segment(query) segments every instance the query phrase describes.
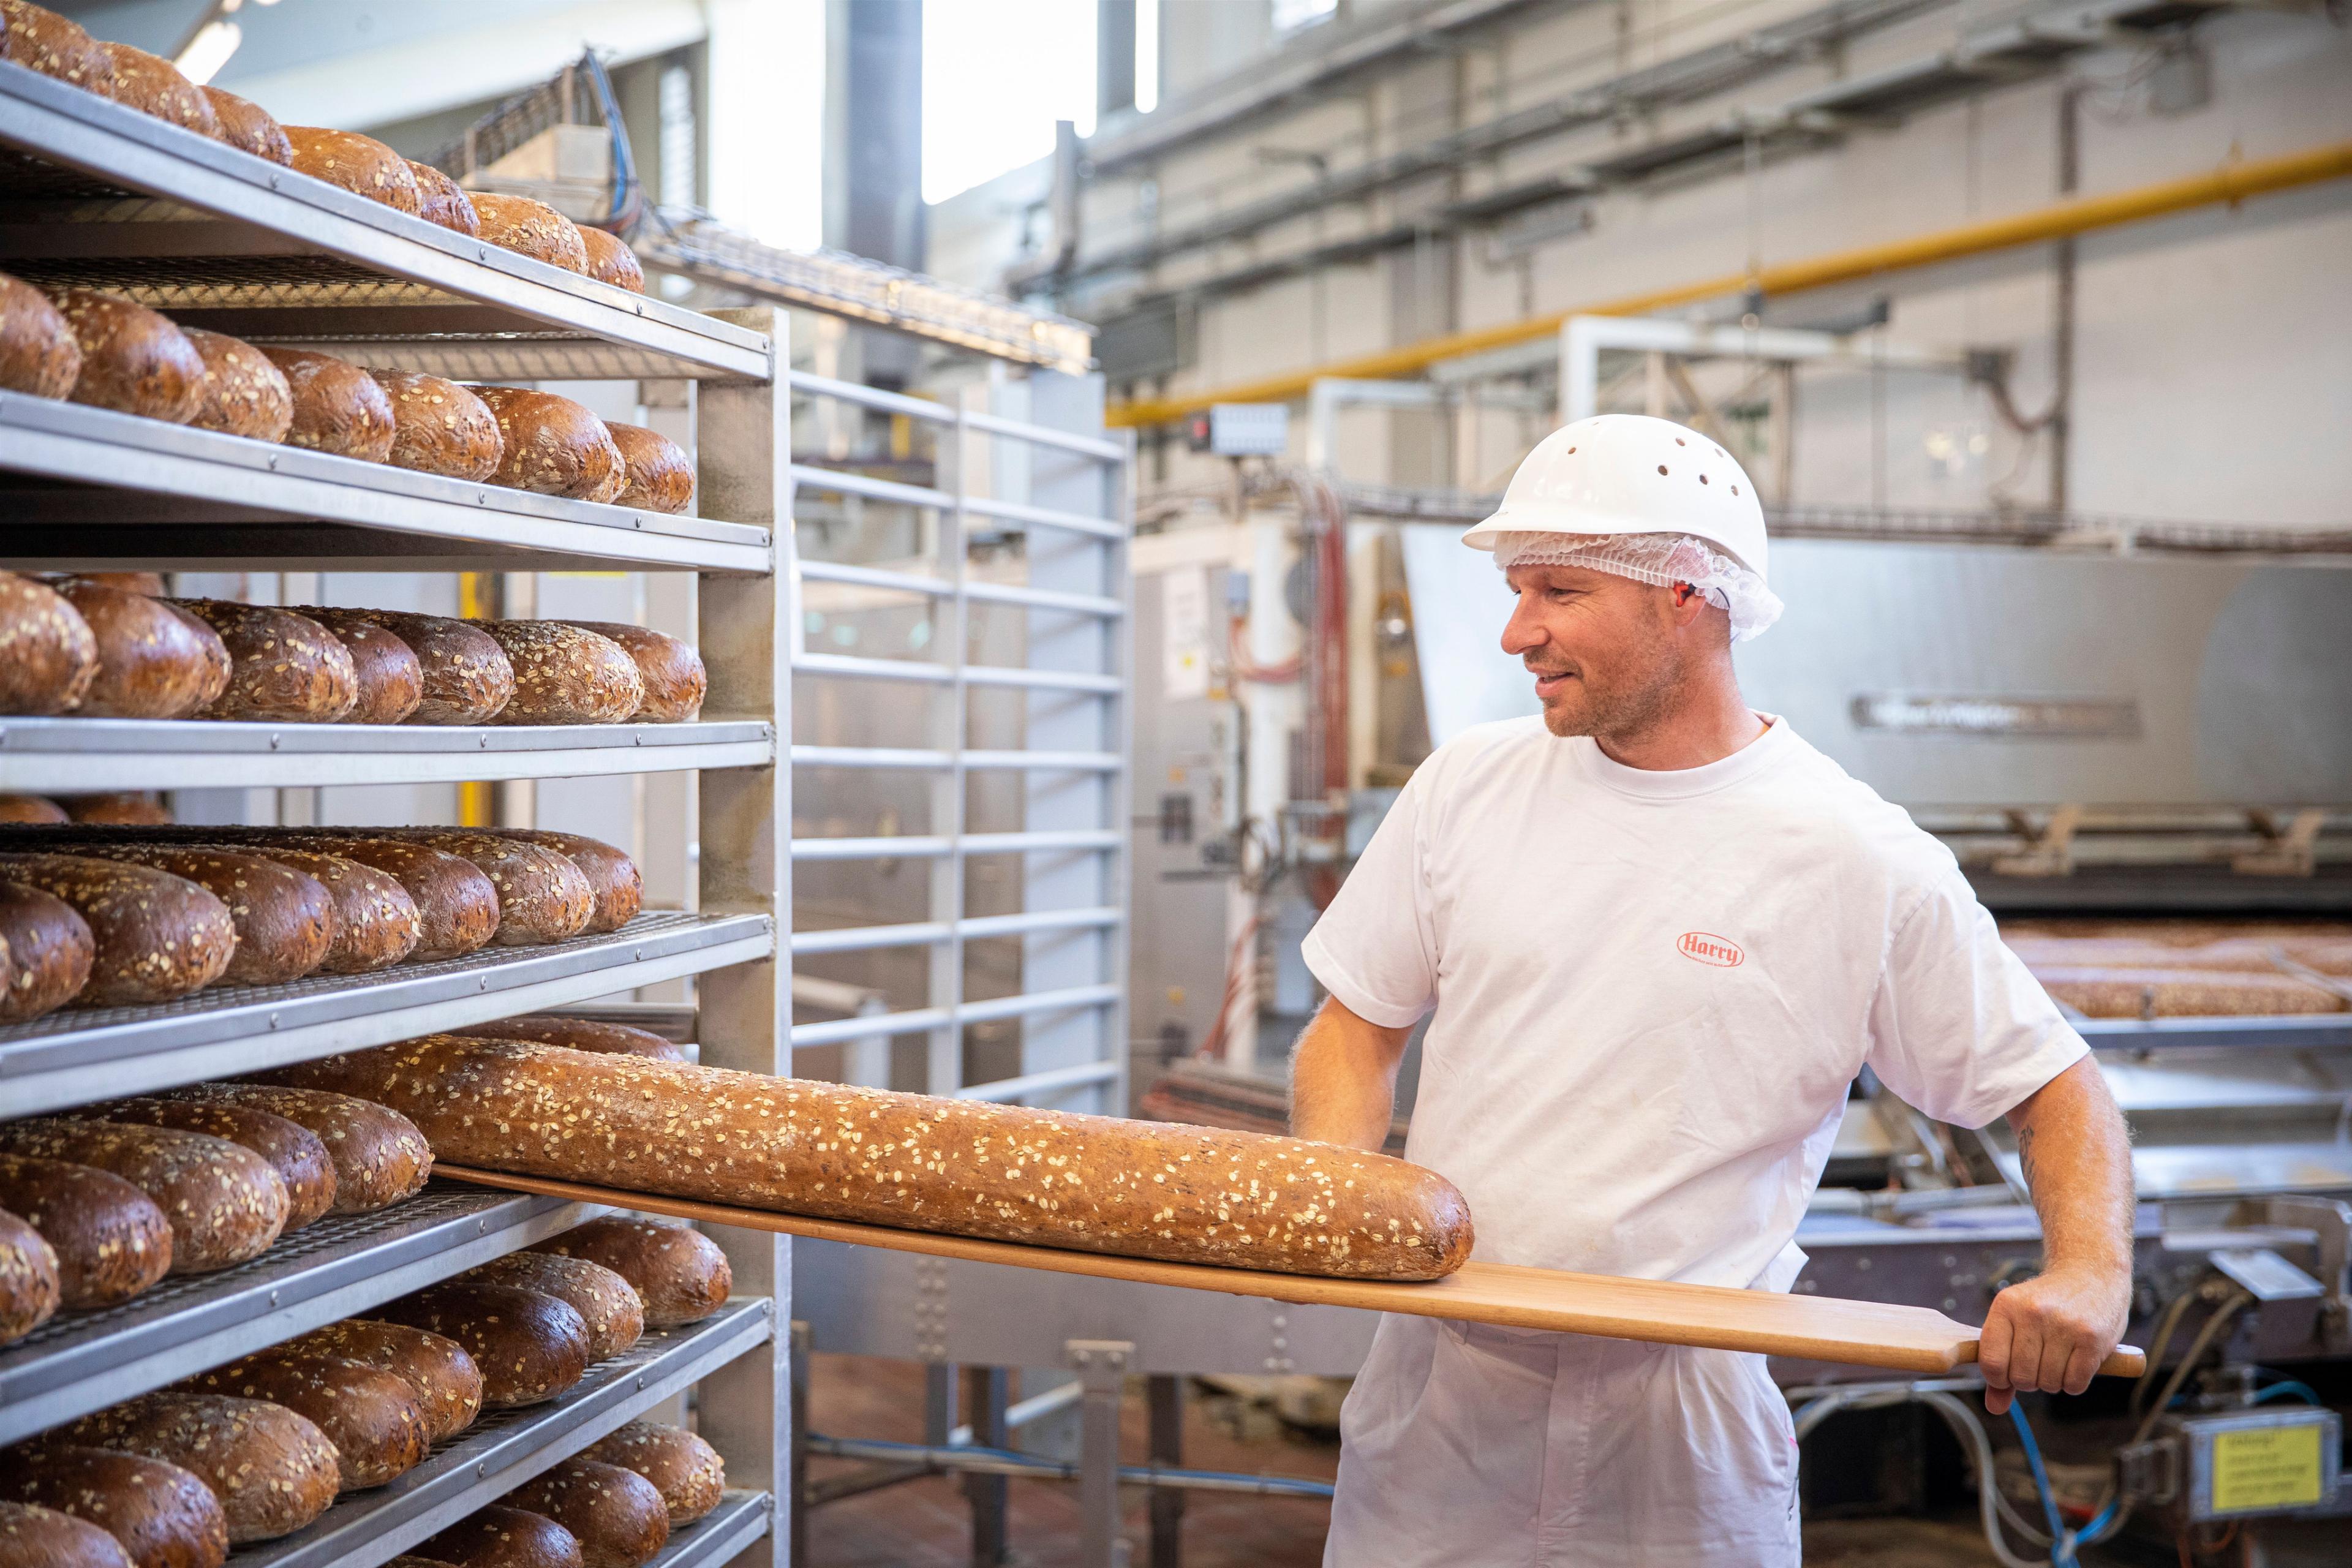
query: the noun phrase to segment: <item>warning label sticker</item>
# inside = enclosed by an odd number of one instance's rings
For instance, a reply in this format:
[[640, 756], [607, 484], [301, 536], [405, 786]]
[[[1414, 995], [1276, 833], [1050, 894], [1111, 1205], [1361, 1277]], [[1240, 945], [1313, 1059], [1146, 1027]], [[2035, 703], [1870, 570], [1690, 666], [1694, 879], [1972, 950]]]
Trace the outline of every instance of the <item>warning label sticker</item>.
[[2322, 1428], [2317, 1423], [2222, 1432], [2213, 1434], [2211, 1510], [2217, 1514], [2314, 1506], [2322, 1500], [2323, 1473]]

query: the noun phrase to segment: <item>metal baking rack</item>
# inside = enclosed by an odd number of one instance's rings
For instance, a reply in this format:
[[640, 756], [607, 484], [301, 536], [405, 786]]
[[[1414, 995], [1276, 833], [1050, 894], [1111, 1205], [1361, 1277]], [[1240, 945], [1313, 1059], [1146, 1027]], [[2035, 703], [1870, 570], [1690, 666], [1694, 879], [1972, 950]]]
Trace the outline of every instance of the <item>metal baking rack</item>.
[[713, 1512], [695, 1523], [675, 1529], [662, 1550], [644, 1568], [717, 1568], [732, 1561], [736, 1553], [758, 1541], [767, 1529], [766, 1517], [772, 1500], [766, 1493], [729, 1490]]
[[606, 1211], [598, 1206], [503, 1194], [467, 1184], [437, 1181], [409, 1200], [372, 1214], [322, 1218], [246, 1264], [210, 1274], [174, 1276], [117, 1307], [63, 1314], [0, 1352], [0, 1447], [380, 1304], [499, 1256], [551, 1237]]

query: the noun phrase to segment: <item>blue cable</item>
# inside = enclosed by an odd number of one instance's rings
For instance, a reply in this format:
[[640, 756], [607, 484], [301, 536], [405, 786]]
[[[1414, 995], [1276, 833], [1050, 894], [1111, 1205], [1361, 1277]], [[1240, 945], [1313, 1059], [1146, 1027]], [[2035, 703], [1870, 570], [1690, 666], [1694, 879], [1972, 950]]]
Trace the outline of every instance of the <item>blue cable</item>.
[[2314, 1405], [2319, 1405], [2324, 1403], [2313, 1389], [2303, 1382], [2288, 1379], [2271, 1384], [2254, 1393], [2252, 1403], [2258, 1405], [2281, 1397], [2295, 1397]]
[[2038, 1445], [2020, 1401], [2012, 1401], [2009, 1413], [2029, 1465], [2029, 1468], [2052, 1533], [2051, 1560], [2055, 1568], [2073, 1568], [2080, 1546], [2095, 1543], [2119, 1527], [2121, 1498], [2112, 1500], [2077, 1532], [2065, 1530]]

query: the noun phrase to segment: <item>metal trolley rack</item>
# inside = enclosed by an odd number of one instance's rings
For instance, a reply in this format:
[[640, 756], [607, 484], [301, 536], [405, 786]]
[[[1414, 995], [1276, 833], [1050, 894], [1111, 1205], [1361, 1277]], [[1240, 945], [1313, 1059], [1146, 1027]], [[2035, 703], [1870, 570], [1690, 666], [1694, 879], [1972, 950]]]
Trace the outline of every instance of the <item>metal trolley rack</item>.
[[[376, 365], [508, 381], [636, 377], [693, 384], [703, 517], [664, 516], [477, 486], [16, 395], [0, 395], [0, 553], [9, 566], [370, 571], [621, 569], [697, 573], [700, 645], [711, 675], [706, 720], [685, 725], [485, 730], [0, 719], [0, 790], [34, 792], [436, 782], [699, 770], [699, 910], [646, 915], [614, 935], [271, 988], [214, 988], [172, 1006], [72, 1011], [0, 1033], [0, 1118], [221, 1076], [695, 975], [704, 1062], [765, 1073], [789, 1070], [789, 1001], [776, 939], [787, 883], [788, 771], [776, 765], [789, 700], [786, 407], [775, 373], [783, 320], [772, 310], [697, 315], [497, 250], [0, 62], [0, 267], [37, 279], [110, 287], [198, 324], [269, 342], [325, 347]], [[699, 1429], [725, 1457], [733, 1490], [717, 1512], [672, 1537], [661, 1568], [711, 1568], [786, 1553], [788, 1242], [723, 1233], [740, 1295], [725, 1311], [691, 1328], [653, 1332], [555, 1404], [487, 1418], [390, 1487], [347, 1497], [304, 1532], [236, 1553], [238, 1568], [373, 1568], [652, 1406], [694, 1387]], [[407, 1292], [577, 1224], [594, 1209], [437, 1183], [412, 1201], [374, 1215], [323, 1221], [239, 1268], [170, 1280], [116, 1310], [65, 1315], [0, 1353], [0, 1443], [22, 1436]]]

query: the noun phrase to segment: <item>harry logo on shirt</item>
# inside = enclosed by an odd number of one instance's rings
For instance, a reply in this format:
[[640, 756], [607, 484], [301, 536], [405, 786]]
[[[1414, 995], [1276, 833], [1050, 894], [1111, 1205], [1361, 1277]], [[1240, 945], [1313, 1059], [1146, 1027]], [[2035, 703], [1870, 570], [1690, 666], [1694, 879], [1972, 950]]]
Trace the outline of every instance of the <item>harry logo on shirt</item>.
[[1737, 967], [1744, 962], [1745, 955], [1741, 946], [1727, 938], [1703, 931], [1690, 931], [1683, 934], [1676, 942], [1677, 952], [1696, 962], [1723, 968]]

